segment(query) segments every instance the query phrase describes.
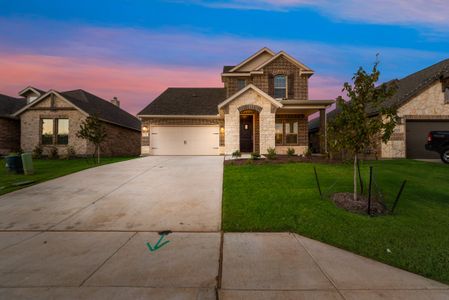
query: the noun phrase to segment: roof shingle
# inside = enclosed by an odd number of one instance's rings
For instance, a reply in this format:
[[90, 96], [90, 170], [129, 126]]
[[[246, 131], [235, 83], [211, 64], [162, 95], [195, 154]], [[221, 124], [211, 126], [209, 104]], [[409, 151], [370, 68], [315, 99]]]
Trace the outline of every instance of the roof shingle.
[[125, 127], [140, 131], [141, 129], [141, 125], [140, 120], [135, 117], [124, 110], [116, 106], [110, 102], [81, 89], [76, 90], [59, 93], [77, 107], [90, 115], [96, 115], [99, 119]]
[[200, 115], [218, 115], [218, 104], [222, 102], [226, 99], [226, 92], [225, 88], [168, 88], [137, 115], [193, 115], [191, 116]]
[[0, 117], [3, 117], [12, 118], [12, 114], [16, 112], [20, 109], [26, 106], [26, 99], [24, 98], [16, 98], [1, 94], [0, 95]]

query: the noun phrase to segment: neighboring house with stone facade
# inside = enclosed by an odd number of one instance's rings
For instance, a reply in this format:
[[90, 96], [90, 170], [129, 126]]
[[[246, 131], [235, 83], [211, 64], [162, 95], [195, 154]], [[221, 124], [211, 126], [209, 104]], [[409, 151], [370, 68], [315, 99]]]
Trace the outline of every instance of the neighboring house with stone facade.
[[102, 121], [107, 133], [106, 139], [101, 146], [101, 153], [105, 156], [128, 156], [140, 154], [141, 125], [139, 120], [119, 107], [121, 103], [115, 98], [109, 102], [83, 90], [77, 90], [61, 92], [53, 90], [45, 92], [29, 86], [19, 94], [25, 98], [23, 105], [10, 115], [20, 122], [20, 132], [17, 130], [16, 140], [20, 138], [20, 148], [26, 152], [32, 152], [37, 146], [42, 147], [45, 156], [55, 146], [61, 156], [67, 154], [69, 147], [75, 150], [75, 154], [81, 156], [91, 155], [94, 151], [94, 145], [87, 141], [77, 137], [80, 125], [88, 116], [96, 116]]
[[16, 98], [5, 95], [0, 94], [0, 156], [6, 155], [10, 153], [19, 151], [20, 147], [20, 120], [12, 115], [14, 113], [26, 105], [26, 98]]
[[[424, 146], [427, 140], [428, 133], [431, 131], [442, 130], [449, 131], [449, 58], [399, 80], [395, 80], [398, 87], [396, 94], [385, 102], [385, 105], [398, 107], [399, 122], [394, 131], [389, 142], [385, 143], [379, 143], [375, 153], [379, 158], [439, 158], [438, 153], [425, 150]], [[310, 140], [313, 141], [320, 127], [318, 120], [312, 120], [309, 125], [309, 130]], [[327, 118], [332, 119], [337, 112], [335, 110], [327, 114]], [[316, 141], [312, 148], [319, 148]], [[375, 112], [370, 113], [374, 116], [379, 115]]]
[[214, 88], [168, 88], [137, 115], [142, 120], [142, 154], [161, 155], [229, 155], [238, 150], [242, 152], [266, 154], [268, 148], [275, 148], [278, 153], [286, 153], [288, 148], [294, 148], [297, 154], [303, 154], [308, 148], [308, 133], [307, 128], [308, 116], [319, 111], [324, 116], [325, 109], [335, 101], [329, 100], [308, 100], [308, 81], [314, 72], [308, 67], [283, 51], [276, 53], [267, 48], [263, 48], [237, 65], [224, 67], [221, 76], [224, 87]]

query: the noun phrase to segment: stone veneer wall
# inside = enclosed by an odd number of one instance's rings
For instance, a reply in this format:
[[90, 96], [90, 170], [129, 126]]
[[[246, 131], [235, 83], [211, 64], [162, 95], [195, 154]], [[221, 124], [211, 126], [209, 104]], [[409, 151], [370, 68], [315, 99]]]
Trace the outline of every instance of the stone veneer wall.
[[382, 143], [381, 148], [381, 154], [382, 158], [406, 158], [406, 120], [420, 119], [427, 120], [449, 119], [449, 104], [445, 104], [444, 94], [442, 91], [442, 86], [441, 82], [437, 82], [415, 97], [398, 109], [398, 116], [402, 119], [396, 127], [394, 132], [390, 140], [387, 144]]
[[0, 155], [6, 155], [12, 152], [18, 151], [20, 148], [20, 121], [16, 119], [4, 118], [0, 118]]
[[238, 108], [245, 105], [257, 105], [263, 108], [259, 114], [259, 128], [260, 132], [259, 136], [260, 146], [260, 154], [266, 154], [268, 148], [275, 148], [275, 113], [272, 109], [272, 103], [254, 91], [250, 89], [229, 103], [225, 109], [225, 141], [226, 139], [225, 148], [225, 154], [230, 155], [235, 151], [240, 149], [240, 112]]
[[273, 76], [282, 74], [288, 76], [288, 98], [298, 100], [308, 100], [308, 75], [301, 75], [300, 68], [281, 56], [263, 68], [264, 74], [258, 75], [253, 75], [250, 77], [224, 77], [225, 85], [227, 92], [227, 98], [239, 91], [238, 90], [237, 81], [240, 79], [245, 79], [247, 84], [252, 83], [266, 93], [272, 96], [274, 93], [271, 81], [273, 80]]

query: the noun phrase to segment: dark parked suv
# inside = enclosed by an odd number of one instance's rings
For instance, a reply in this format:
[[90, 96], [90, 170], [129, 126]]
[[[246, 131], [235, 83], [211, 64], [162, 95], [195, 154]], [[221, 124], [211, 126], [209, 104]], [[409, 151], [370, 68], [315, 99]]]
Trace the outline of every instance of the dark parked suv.
[[441, 160], [445, 163], [449, 164], [449, 131], [432, 131], [428, 133], [427, 143], [425, 146], [426, 150], [438, 152], [440, 154]]

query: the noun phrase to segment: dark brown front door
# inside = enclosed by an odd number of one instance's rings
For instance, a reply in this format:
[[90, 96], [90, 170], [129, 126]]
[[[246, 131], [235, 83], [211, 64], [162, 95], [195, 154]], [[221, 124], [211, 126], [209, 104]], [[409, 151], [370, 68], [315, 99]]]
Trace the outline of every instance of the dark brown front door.
[[243, 152], [253, 152], [253, 115], [241, 115], [240, 118], [240, 151]]

